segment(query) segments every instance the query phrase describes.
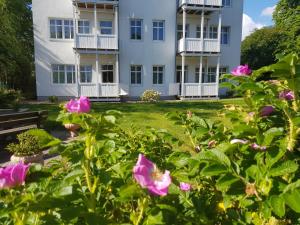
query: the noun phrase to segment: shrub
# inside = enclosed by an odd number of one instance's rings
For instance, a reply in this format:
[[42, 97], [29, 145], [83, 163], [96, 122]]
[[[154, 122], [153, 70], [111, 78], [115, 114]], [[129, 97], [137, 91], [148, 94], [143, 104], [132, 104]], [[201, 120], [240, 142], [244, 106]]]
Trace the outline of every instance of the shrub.
[[56, 96], [49, 96], [48, 99], [50, 103], [57, 103], [58, 101], [58, 97]]
[[61, 142], [60, 140], [55, 138], [45, 131], [40, 129], [32, 129], [17, 135], [17, 137], [18, 143], [12, 143], [7, 146], [6, 149], [12, 153], [17, 156], [26, 156], [33, 155], [39, 153], [43, 150], [57, 145]]
[[144, 91], [144, 92], [141, 97], [141, 100], [147, 102], [156, 102], [160, 100], [160, 93], [158, 91], [152, 90], [148, 90]]
[[28, 133], [29, 132], [23, 132], [25, 133], [18, 134], [17, 137], [18, 143], [12, 143], [7, 146], [6, 149], [10, 152], [17, 156], [28, 156], [40, 153], [42, 151], [41, 146], [40, 146], [38, 137], [35, 136]]
[[0, 88], [0, 108], [16, 108], [18, 107], [20, 103], [23, 98], [21, 92], [16, 90], [10, 89]]
[[[294, 54], [281, 59], [278, 64], [263, 68], [251, 74], [226, 75], [232, 82], [226, 84], [245, 98], [242, 106], [229, 105], [216, 114], [219, 119], [215, 121], [205, 120], [189, 112], [169, 114], [169, 118], [176, 120], [176, 124], [185, 127], [188, 142], [194, 147], [191, 151], [180, 151], [180, 142], [166, 131], [148, 128], [143, 130], [121, 130], [118, 126], [118, 111], [108, 111], [102, 114], [73, 113], [82, 129], [81, 137], [57, 148], [62, 157], [61, 161], [54, 161], [50, 167], [41, 169], [30, 167], [30, 174], [25, 187], [6, 190], [0, 190], [0, 224], [16, 224], [22, 218], [22, 223], [31, 224], [33, 220], [41, 224], [90, 224], [179, 225], [183, 224], [192, 225], [276, 225], [299, 225], [300, 201], [299, 165], [300, 107], [299, 95], [300, 79], [300, 58]], [[257, 81], [261, 73], [272, 70], [273, 81]], [[31, 179], [36, 173], [40, 175], [38, 180]]]

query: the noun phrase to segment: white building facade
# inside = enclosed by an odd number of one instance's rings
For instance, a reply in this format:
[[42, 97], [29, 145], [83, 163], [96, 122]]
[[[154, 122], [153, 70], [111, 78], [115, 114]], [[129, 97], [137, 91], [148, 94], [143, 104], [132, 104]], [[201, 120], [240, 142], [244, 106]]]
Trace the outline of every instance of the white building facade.
[[153, 89], [159, 91], [164, 98], [198, 98], [217, 97], [225, 91], [218, 88], [221, 74], [228, 72], [240, 63], [240, 53], [242, 26], [243, 0], [90, 0], [33, 0], [32, 8], [33, 14], [37, 95], [40, 100], [53, 96], [64, 98], [83, 96], [99, 99], [118, 99], [122, 97], [135, 98], [140, 96], [146, 90]]

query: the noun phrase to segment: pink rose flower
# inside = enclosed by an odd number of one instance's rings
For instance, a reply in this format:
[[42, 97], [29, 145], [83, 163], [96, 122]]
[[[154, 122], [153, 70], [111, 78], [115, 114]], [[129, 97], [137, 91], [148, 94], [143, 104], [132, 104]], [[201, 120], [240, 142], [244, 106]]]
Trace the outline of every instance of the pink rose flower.
[[248, 65], [241, 65], [235, 68], [231, 71], [232, 75], [237, 76], [247, 76], [251, 74], [252, 72], [252, 71], [249, 67]]
[[78, 99], [71, 99], [65, 106], [68, 112], [73, 113], [89, 113], [91, 109], [91, 104], [88, 98], [83, 96], [82, 96]]
[[294, 99], [295, 97], [294, 92], [290, 90], [285, 90], [281, 92], [280, 91], [279, 98], [282, 99], [289, 101]]
[[137, 163], [133, 169], [133, 174], [135, 179], [143, 188], [147, 188], [150, 193], [154, 195], [162, 196], [166, 196], [168, 193], [168, 187], [170, 186], [171, 182], [170, 172], [166, 170], [164, 174], [159, 171], [154, 163], [147, 159], [144, 155], [140, 154]]
[[18, 164], [8, 166], [4, 168], [0, 168], [0, 189], [9, 188], [11, 188], [17, 186], [23, 185], [25, 182], [26, 175], [28, 171], [29, 167], [29, 165], [26, 165], [22, 163], [18, 163]]
[[275, 110], [273, 106], [266, 106], [262, 108], [260, 112], [260, 114], [262, 117], [266, 117], [272, 114]]
[[261, 146], [255, 143], [254, 142], [251, 146], [252, 149], [257, 150], [264, 151], [268, 148], [265, 146]]
[[229, 142], [232, 144], [243, 144], [244, 145], [248, 143], [248, 141], [246, 140], [238, 139], [234, 139]]
[[180, 183], [180, 188], [182, 191], [186, 191], [186, 192], [191, 190], [191, 185], [187, 183], [181, 182]]

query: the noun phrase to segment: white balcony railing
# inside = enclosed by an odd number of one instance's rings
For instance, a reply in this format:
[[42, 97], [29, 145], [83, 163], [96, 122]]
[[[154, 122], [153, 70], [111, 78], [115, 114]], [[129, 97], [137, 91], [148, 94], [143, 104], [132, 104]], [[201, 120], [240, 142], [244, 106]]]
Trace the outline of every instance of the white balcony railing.
[[[97, 35], [97, 36], [93, 34], [77, 34], [76, 37], [76, 48], [83, 49], [98, 49], [113, 50], [117, 50], [118, 48], [118, 40], [116, 36], [114, 35]], [[97, 41], [96, 39], [97, 37]]]
[[199, 5], [203, 6], [218, 7], [222, 7], [222, 0], [179, 0], [179, 6], [181, 7], [183, 5]]
[[181, 91], [181, 84], [177, 83], [174, 83], [169, 85], [169, 95], [182, 95], [188, 97], [201, 97], [218, 96], [218, 84], [216, 83], [201, 83], [203, 84], [195, 83], [185, 83], [184, 86], [184, 90], [182, 94]]
[[204, 40], [203, 46], [201, 39], [195, 38], [186, 38], [184, 43], [184, 39], [180, 39], [178, 43], [178, 52], [211, 52], [216, 53], [220, 52], [220, 42], [217, 40], [219, 39], [204, 39], [203, 42]]
[[[119, 88], [119, 84], [115, 83], [104, 83], [100, 84], [80, 84], [80, 94], [81, 96], [94, 97], [119, 97], [120, 92]], [[99, 94], [98, 92], [99, 89]]]
[[89, 4], [89, 3], [96, 4], [109, 4], [116, 5], [120, 2], [117, 0], [74, 0], [72, 1], [76, 3], [80, 3]]

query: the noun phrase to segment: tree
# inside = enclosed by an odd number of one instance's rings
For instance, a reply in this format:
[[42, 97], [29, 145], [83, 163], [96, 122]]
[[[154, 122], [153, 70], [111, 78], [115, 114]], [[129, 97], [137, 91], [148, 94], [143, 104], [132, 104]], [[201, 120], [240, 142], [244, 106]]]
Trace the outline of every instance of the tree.
[[245, 39], [242, 44], [242, 58], [241, 60], [243, 64], [249, 64], [250, 68], [257, 69], [266, 65], [273, 64], [276, 59], [276, 54], [283, 51], [283, 47], [281, 47], [281, 42], [286, 39], [287, 35], [280, 29], [273, 27], [267, 27], [257, 30]]
[[32, 2], [29, 0], [0, 0], [0, 24], [1, 22], [0, 31], [0, 83], [5, 84], [10, 88], [19, 89], [26, 93], [34, 91], [35, 87], [33, 68], [33, 35], [32, 14], [30, 6]]
[[276, 9], [273, 15], [273, 17], [276, 27], [277, 27], [283, 30], [288, 36], [288, 38], [282, 42], [282, 46], [286, 47], [285, 48], [285, 53], [296, 52], [300, 52], [300, 1], [298, 0], [280, 0], [276, 7]]

